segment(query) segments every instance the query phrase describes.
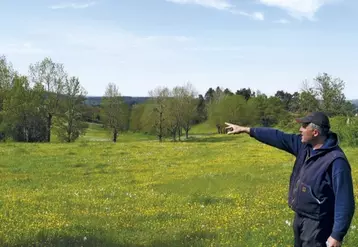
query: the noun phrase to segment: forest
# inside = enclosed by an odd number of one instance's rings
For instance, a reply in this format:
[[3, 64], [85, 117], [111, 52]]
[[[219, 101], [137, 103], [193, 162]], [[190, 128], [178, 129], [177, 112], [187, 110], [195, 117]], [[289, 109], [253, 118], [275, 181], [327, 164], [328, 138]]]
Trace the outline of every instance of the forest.
[[157, 87], [148, 92], [148, 96], [133, 98], [129, 96], [123, 96], [120, 91], [120, 86], [113, 82], [107, 83], [104, 95], [96, 97], [87, 97], [86, 89], [82, 86], [79, 78], [68, 74], [64, 64], [55, 62], [49, 57], [30, 65], [28, 75], [23, 75], [13, 69], [13, 64], [4, 56], [0, 56], [0, 137], [2, 141], [31, 142], [51, 142], [51, 135], [55, 134], [61, 142], [73, 142], [81, 136], [86, 134], [88, 123], [99, 123], [111, 134], [112, 142], [120, 141], [120, 134], [124, 132], [138, 132], [156, 136], [159, 141], [167, 140], [178, 141], [188, 138], [192, 126], [205, 122], [216, 127], [218, 133], [225, 133], [224, 122], [230, 122], [242, 125], [255, 126], [275, 127], [290, 131], [297, 131], [298, 127], [294, 118], [315, 111], [324, 111], [329, 115], [335, 130], [343, 141], [350, 145], [356, 145], [358, 140], [357, 133], [358, 129], [355, 118], [357, 110], [352, 101], [347, 100], [344, 94], [345, 82], [326, 73], [319, 73], [312, 82], [303, 80], [300, 91], [291, 93], [283, 90], [278, 90], [275, 95], [269, 96], [259, 91], [252, 91], [248, 82], [246, 87], [239, 87], [235, 90], [225, 89], [219, 86], [207, 90], [205, 94], [199, 94], [192, 83], [187, 83], [171, 88], [165, 86]]

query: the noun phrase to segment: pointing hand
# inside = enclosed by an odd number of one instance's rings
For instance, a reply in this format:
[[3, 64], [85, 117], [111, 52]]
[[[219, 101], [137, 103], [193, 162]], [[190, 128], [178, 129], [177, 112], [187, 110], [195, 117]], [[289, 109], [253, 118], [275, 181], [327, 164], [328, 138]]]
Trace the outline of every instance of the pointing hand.
[[246, 133], [250, 133], [250, 128], [237, 125], [225, 122], [226, 125], [229, 125], [224, 129], [230, 130], [226, 133], [229, 134], [235, 134]]

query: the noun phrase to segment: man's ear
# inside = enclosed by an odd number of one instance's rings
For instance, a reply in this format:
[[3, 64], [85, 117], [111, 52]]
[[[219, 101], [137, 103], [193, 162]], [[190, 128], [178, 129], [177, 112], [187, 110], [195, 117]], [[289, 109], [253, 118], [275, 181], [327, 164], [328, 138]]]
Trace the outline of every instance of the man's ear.
[[319, 131], [316, 129], [314, 129], [313, 132], [313, 136], [315, 137], [319, 136]]

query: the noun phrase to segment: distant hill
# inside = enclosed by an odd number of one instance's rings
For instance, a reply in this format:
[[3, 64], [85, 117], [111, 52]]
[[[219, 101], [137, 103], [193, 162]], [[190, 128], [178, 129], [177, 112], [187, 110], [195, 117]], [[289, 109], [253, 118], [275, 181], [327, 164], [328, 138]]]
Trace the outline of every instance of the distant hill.
[[358, 99], [354, 99], [352, 100], [349, 101], [356, 106], [358, 109]]
[[[149, 99], [151, 97], [139, 97], [123, 96], [124, 102], [130, 105], [142, 103]], [[102, 97], [98, 96], [88, 96], [87, 98], [86, 96], [85, 104], [93, 106], [99, 106], [101, 102]]]
[[[151, 97], [139, 97], [123, 96], [125, 103], [129, 104], [130, 105], [142, 103], [149, 99]], [[88, 96], [87, 98], [86, 96], [85, 104], [95, 106], [99, 106], [101, 102], [102, 97], [98, 96]], [[358, 108], [358, 99], [348, 100], [357, 107], [355, 108]]]

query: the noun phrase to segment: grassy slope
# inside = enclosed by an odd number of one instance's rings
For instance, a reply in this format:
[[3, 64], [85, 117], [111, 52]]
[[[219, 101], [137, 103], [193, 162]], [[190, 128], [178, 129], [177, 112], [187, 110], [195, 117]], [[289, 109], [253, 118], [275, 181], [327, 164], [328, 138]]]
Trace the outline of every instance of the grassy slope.
[[[195, 132], [201, 135], [179, 143], [158, 143], [154, 137], [137, 134], [121, 136], [116, 144], [102, 140], [107, 135], [97, 126], [92, 126], [87, 136], [73, 144], [23, 144], [17, 143], [1, 144], [0, 155], [1, 182], [0, 187], [0, 246], [55, 246], [292, 246], [292, 232], [291, 228], [292, 214], [286, 204], [287, 187], [293, 160], [292, 156], [259, 143], [244, 135], [237, 136], [215, 135], [204, 136], [206, 126], [197, 126]], [[358, 149], [347, 148], [347, 154], [352, 164], [355, 185], [358, 178]], [[358, 236], [356, 229], [352, 229], [346, 239], [346, 246], [358, 246]], [[354, 217], [353, 226], [358, 224], [358, 217]]]

